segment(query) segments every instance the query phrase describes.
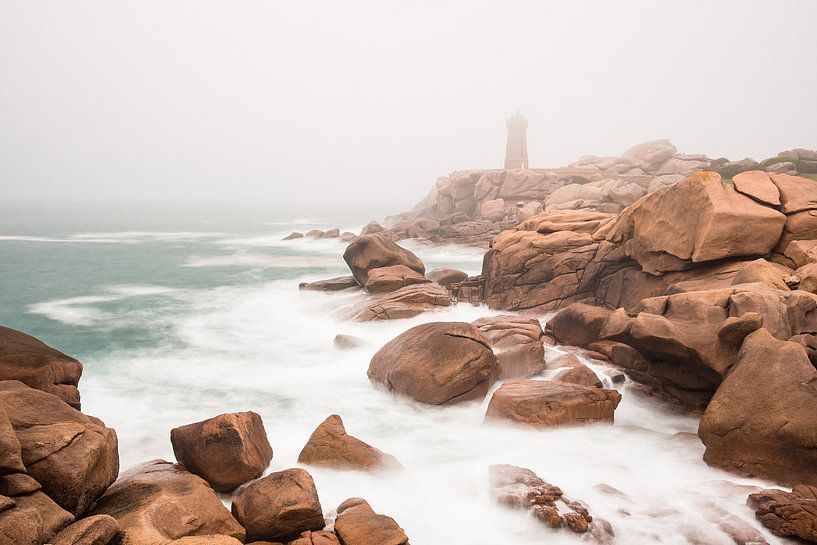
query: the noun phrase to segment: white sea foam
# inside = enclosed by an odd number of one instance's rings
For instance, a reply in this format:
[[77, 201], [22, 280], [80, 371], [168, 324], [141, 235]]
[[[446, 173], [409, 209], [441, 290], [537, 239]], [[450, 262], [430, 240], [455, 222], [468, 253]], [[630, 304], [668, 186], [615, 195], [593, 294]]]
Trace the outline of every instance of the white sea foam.
[[118, 232], [81, 233], [69, 235], [69, 240], [87, 240], [121, 242], [136, 242], [146, 240], [169, 241], [177, 241], [196, 240], [213, 238], [224, 236], [224, 233], [212, 232], [204, 232], [182, 231], [173, 232], [155, 231], [123, 231]]
[[262, 268], [327, 268], [336, 266], [340, 263], [337, 256], [305, 256], [301, 257], [288, 255], [284, 256], [242, 252], [228, 255], [208, 256], [190, 256], [185, 259], [184, 266], [193, 268], [208, 267], [239, 267]]
[[[481, 424], [487, 402], [447, 407], [428, 407], [395, 398], [371, 386], [366, 375], [369, 359], [385, 342], [415, 324], [437, 320], [468, 320], [494, 313], [482, 307], [463, 305], [407, 320], [367, 323], [340, 322], [331, 317], [333, 308], [356, 301], [360, 294], [298, 293], [296, 280], [281, 280], [258, 286], [227, 287], [188, 293], [193, 305], [189, 313], [177, 317], [170, 331], [173, 343], [137, 353], [116, 353], [87, 363], [83, 383], [83, 408], [117, 429], [123, 468], [157, 457], [173, 459], [168, 429], [228, 411], [253, 410], [262, 414], [275, 455], [270, 471], [296, 466], [298, 453], [316, 426], [331, 413], [341, 414], [349, 432], [396, 456], [406, 469], [393, 475], [376, 476], [311, 468], [326, 512], [351, 495], [366, 497], [377, 511], [394, 516], [416, 545], [578, 543], [577, 538], [567, 532], [553, 532], [526, 515], [498, 507], [488, 495], [487, 467], [497, 462], [527, 466], [574, 498], [585, 500], [596, 516], [612, 522], [619, 545], [686, 544], [689, 533], [696, 532], [712, 545], [732, 544], [712, 520], [709, 500], [736, 515], [745, 525], [760, 528], [745, 504], [746, 492], [722, 482], [764, 484], [736, 478], [704, 465], [701, 444], [694, 435], [697, 420], [669, 414], [625, 385], [614, 426], [595, 426], [537, 431], [517, 427]], [[366, 346], [342, 352], [333, 347], [333, 337], [340, 332], [363, 338]], [[610, 496], [595, 487], [602, 482], [621, 491], [625, 497]], [[765, 532], [770, 544], [780, 540]]]

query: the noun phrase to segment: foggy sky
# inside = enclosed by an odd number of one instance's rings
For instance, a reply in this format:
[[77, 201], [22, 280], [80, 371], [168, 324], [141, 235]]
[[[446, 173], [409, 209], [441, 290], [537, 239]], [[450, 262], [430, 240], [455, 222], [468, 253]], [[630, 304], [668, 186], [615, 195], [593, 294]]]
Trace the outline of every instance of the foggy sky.
[[531, 167], [561, 166], [584, 154], [618, 155], [632, 145], [655, 138], [670, 138], [682, 152], [761, 159], [794, 147], [817, 148], [817, 0], [584, 1], [341, 2], [225, 1], [0, 1], [0, 184], [3, 200], [194, 202], [289, 202], [297, 210], [380, 205], [385, 213], [408, 209], [427, 192], [437, 177], [457, 169], [502, 167], [506, 118], [517, 109], [527, 118]]

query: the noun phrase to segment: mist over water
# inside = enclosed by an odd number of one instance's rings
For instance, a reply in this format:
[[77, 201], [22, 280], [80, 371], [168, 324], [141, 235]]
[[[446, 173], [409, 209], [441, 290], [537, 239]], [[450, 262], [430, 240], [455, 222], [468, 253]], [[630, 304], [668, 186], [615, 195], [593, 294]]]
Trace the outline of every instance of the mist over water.
[[[28, 332], [81, 359], [86, 367], [80, 386], [84, 412], [99, 417], [118, 432], [122, 469], [155, 458], [174, 459], [169, 437], [170, 428], [226, 412], [252, 410], [262, 415], [275, 454], [269, 472], [297, 465], [298, 454], [315, 427], [331, 413], [342, 415], [348, 432], [397, 457], [405, 469], [395, 474], [371, 475], [309, 467], [326, 513], [350, 496], [366, 497], [377, 511], [394, 516], [416, 545], [577, 543], [580, 539], [567, 532], [553, 532], [523, 513], [502, 509], [489, 497], [487, 469], [490, 464], [505, 463], [527, 467], [564, 490], [568, 497], [585, 501], [595, 516], [612, 522], [619, 544], [688, 543], [691, 535], [715, 545], [734, 543], [717, 528], [724, 513], [713, 510], [712, 502], [750, 526], [761, 529], [744, 503], [747, 491], [736, 485], [765, 483], [737, 478], [704, 465], [695, 419], [670, 414], [628, 384], [616, 386], [624, 394], [613, 425], [539, 431], [482, 423], [487, 402], [432, 408], [396, 398], [373, 387], [365, 375], [371, 355], [389, 340], [418, 323], [442, 320], [470, 320], [497, 313], [484, 307], [462, 305], [407, 320], [355, 324], [337, 319], [338, 313], [361, 298], [358, 294], [299, 293], [297, 283], [348, 273], [341, 257], [344, 245], [336, 240], [279, 240], [292, 229], [307, 230], [317, 224], [267, 220], [245, 224], [213, 222], [200, 231], [194, 223], [153, 232], [136, 225], [103, 230], [71, 220], [49, 229], [21, 222], [0, 237], [0, 273], [10, 292], [23, 285], [34, 285], [4, 307], [3, 322]], [[481, 268], [482, 250], [460, 247], [431, 247], [404, 241], [431, 268], [450, 265], [475, 275]], [[347, 352], [334, 348], [333, 339], [338, 332], [362, 337], [367, 345]], [[77, 273], [61, 284], [57, 274], [69, 245]], [[602, 482], [624, 494], [604, 493]], [[28, 269], [40, 283], [24, 277]], [[764, 532], [771, 544], [778, 539]], [[604, 378], [604, 367], [594, 368]]]

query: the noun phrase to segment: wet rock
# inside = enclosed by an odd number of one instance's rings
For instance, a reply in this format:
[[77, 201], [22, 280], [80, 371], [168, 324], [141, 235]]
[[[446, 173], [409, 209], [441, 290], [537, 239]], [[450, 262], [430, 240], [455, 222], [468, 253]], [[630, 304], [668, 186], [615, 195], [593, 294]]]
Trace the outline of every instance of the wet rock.
[[704, 459], [707, 463], [739, 474], [770, 479], [789, 485], [798, 484], [817, 485], [817, 475], [814, 471], [817, 459], [814, 447], [817, 443], [817, 428], [813, 425], [817, 418], [817, 373], [801, 345], [776, 339], [763, 328], [747, 336], [737, 356], [737, 362], [717, 390], [700, 422], [698, 433], [706, 448]]
[[456, 269], [448, 268], [439, 268], [429, 272], [426, 276], [426, 278], [443, 286], [447, 286], [451, 284], [461, 282], [467, 279], [468, 275], [464, 272]]
[[425, 274], [425, 268], [422, 262], [416, 255], [385, 238], [375, 235], [362, 235], [349, 245], [344, 252], [343, 257], [352, 272], [354, 277], [360, 285], [366, 285], [370, 271], [377, 268], [403, 265], [421, 275]]
[[602, 388], [603, 384], [595, 372], [584, 364], [579, 363], [578, 365], [572, 365], [552, 377], [554, 381], [590, 387]]
[[337, 291], [349, 289], [355, 289], [360, 287], [353, 276], [344, 276], [312, 282], [303, 282], [299, 284], [299, 290], [322, 291]]
[[562, 383], [553, 381], [519, 380], [507, 382], [494, 392], [488, 407], [485, 418], [485, 422], [506, 421], [542, 428], [613, 421], [615, 410], [621, 399], [621, 395], [613, 390]]
[[530, 512], [547, 527], [555, 529], [566, 528], [576, 533], [584, 534], [590, 531], [587, 538], [598, 543], [611, 543], [614, 536], [612, 528], [606, 521], [595, 521], [588, 508], [581, 502], [565, 498], [561, 489], [544, 481], [529, 469], [505, 464], [494, 465], [489, 468], [491, 494], [497, 503], [509, 508]]
[[392, 292], [409, 285], [428, 283], [431, 281], [426, 277], [404, 265], [392, 265], [394, 266], [381, 267], [370, 270], [364, 288], [370, 293], [375, 294]]
[[304, 233], [295, 231], [291, 233], [282, 239], [282, 240], [286, 241], [291, 240], [302, 238], [304, 237]]
[[268, 440], [261, 417], [255, 411], [224, 414], [202, 421], [171, 429], [171, 441], [176, 459], [190, 471], [206, 480], [215, 490], [223, 492], [233, 490], [243, 483], [261, 476], [272, 460], [273, 452]]
[[356, 498], [351, 501], [347, 500], [338, 507], [338, 514], [334, 526], [336, 534], [343, 545], [408, 545], [408, 538], [402, 529], [393, 518], [381, 514], [377, 514], [365, 500]]
[[799, 538], [810, 542], [817, 543], [817, 488], [812, 486], [796, 485], [790, 493], [780, 490], [771, 489], [749, 495], [747, 503], [751, 508], [755, 510], [757, 519], [777, 536]]
[[241, 490], [232, 505], [232, 512], [240, 523], [246, 528], [248, 541], [259, 540], [289, 540], [297, 538], [302, 532], [322, 530], [325, 524], [316, 488], [310, 474], [303, 469], [295, 468], [273, 473], [249, 484]]
[[12, 545], [38, 545], [49, 542], [51, 538], [73, 521], [74, 516], [60, 507], [42, 491], [39, 483], [24, 473], [0, 477], [0, 503], [3, 507], [0, 511], [0, 542]]
[[0, 327], [0, 381], [17, 380], [31, 387], [55, 395], [76, 409], [80, 410], [80, 396], [77, 386], [82, 374], [82, 364], [74, 358], [48, 346], [37, 339], [26, 334], [6, 327]]
[[77, 521], [67, 527], [54, 537], [49, 543], [51, 545], [106, 545], [112, 542], [118, 531], [118, 525], [115, 519], [107, 515], [97, 515], [84, 518]]
[[63, 402], [59, 397], [27, 386], [17, 381], [0, 382], [0, 404], [5, 406], [7, 414], [21, 446], [21, 456], [28, 474], [41, 484], [44, 492], [63, 508], [76, 515], [85, 512], [99, 495], [116, 479], [119, 469], [116, 433], [98, 419], [87, 416]]
[[368, 374], [371, 381], [381, 385], [391, 392], [408, 397], [422, 403], [438, 405], [483, 399], [499, 374], [497, 360], [483, 335], [472, 325], [460, 322], [434, 322], [413, 327], [388, 343], [374, 355], [369, 365]]
[[331, 415], [322, 422], [312, 434], [298, 457], [298, 462], [302, 464], [329, 467], [335, 469], [370, 471], [397, 469], [401, 467], [394, 457], [354, 437], [347, 434], [341, 418], [337, 415]]
[[123, 473], [98, 501], [91, 513], [109, 515], [116, 519], [121, 533], [120, 545], [142, 545], [148, 543], [164, 543], [187, 536], [225, 535], [244, 541], [245, 531], [224, 506], [212, 488], [201, 478], [189, 472], [180, 465], [161, 460], [154, 460]]
[[452, 305], [452, 300], [449, 291], [436, 283], [426, 283], [407, 286], [392, 292], [373, 296], [355, 305], [343, 317], [355, 321], [370, 321], [408, 318], [416, 316], [421, 313]]
[[335, 347], [342, 350], [349, 350], [361, 347], [367, 344], [365, 340], [356, 336], [341, 334], [335, 336], [333, 343]]
[[544, 350], [543, 339], [544, 333], [538, 320], [510, 315], [480, 318], [472, 323], [483, 335], [496, 356], [499, 367], [499, 379], [512, 378], [526, 378], [539, 373], [544, 369]]

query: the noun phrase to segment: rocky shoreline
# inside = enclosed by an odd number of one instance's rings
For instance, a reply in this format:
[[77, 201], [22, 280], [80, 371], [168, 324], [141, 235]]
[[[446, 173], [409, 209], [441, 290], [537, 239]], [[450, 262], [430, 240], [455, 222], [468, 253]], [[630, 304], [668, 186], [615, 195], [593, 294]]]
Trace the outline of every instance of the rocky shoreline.
[[[667, 141], [638, 145], [619, 158], [584, 158], [564, 169], [462, 172], [438, 181], [433, 193], [411, 213], [366, 226], [360, 234], [318, 231], [286, 237], [337, 238], [349, 243], [343, 255], [351, 275], [299, 285], [301, 290], [361, 292], [361, 300], [337, 312], [348, 321], [398, 320], [458, 304], [482, 304], [503, 313], [469, 322], [429, 322], [407, 329], [381, 347], [370, 360], [367, 373], [371, 386], [417, 404], [436, 406], [486, 402], [483, 426], [518, 426], [536, 430], [577, 426], [610, 426], [621, 401], [623, 380], [677, 411], [700, 416], [698, 438], [706, 446], [703, 462], [735, 474], [766, 479], [787, 488], [746, 490], [747, 506], [773, 534], [817, 542], [817, 180], [817, 152], [795, 150], [761, 162], [731, 162], [680, 154]], [[79, 389], [82, 363], [21, 332], [0, 327], [0, 545], [226, 545], [242, 543], [304, 545], [404, 545], [410, 540], [397, 521], [360, 498], [351, 497], [332, 510], [323, 506], [308, 467], [386, 475], [404, 470], [400, 458], [347, 433], [341, 414], [329, 414], [306, 441], [294, 467], [267, 473], [275, 452], [259, 413], [228, 413], [168, 430], [176, 461], [154, 460], [120, 473], [117, 434], [99, 419], [82, 413]], [[543, 535], [556, 530], [592, 543], [614, 544], [615, 526], [592, 515], [593, 508], [523, 467], [496, 465], [486, 469], [485, 486], [499, 508], [517, 509], [542, 522]], [[428, 271], [420, 257], [396, 243], [405, 238], [488, 246], [481, 275], [472, 277], [451, 268]], [[736, 543], [768, 543], [761, 533], [713, 505], [709, 510], [723, 534]], [[340, 334], [334, 341], [338, 349], [354, 348], [361, 340]], [[607, 493], [627, 509], [626, 495], [600, 483]], [[687, 531], [688, 542], [707, 543], [707, 538]]]

